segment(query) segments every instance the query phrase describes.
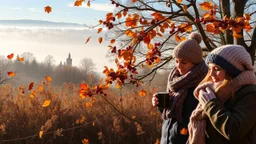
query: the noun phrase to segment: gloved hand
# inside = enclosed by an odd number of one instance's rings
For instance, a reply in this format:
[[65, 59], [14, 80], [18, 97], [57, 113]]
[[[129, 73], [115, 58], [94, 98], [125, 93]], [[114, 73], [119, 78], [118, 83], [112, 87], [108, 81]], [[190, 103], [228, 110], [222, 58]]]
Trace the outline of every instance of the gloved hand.
[[206, 88], [207, 87], [211, 89], [212, 90], [214, 90], [214, 83], [212, 82], [208, 82], [198, 85], [194, 91], [194, 95], [198, 100], [199, 94], [199, 93], [201, 90], [205, 90]]
[[204, 88], [206, 89], [201, 89], [199, 92], [199, 98], [198, 96], [199, 102], [202, 106], [204, 108], [205, 105], [211, 100], [215, 98], [216, 98], [215, 93], [208, 87]]

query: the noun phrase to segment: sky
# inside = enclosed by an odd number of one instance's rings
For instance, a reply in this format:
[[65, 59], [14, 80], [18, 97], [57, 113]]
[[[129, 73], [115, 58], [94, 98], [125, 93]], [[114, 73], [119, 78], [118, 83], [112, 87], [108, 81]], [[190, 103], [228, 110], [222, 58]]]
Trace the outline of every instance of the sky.
[[[108, 52], [107, 42], [103, 41], [102, 45], [97, 42], [98, 37], [103, 36], [104, 32], [101, 35], [97, 34], [97, 29], [79, 28], [57, 28], [27, 27], [5, 26], [0, 26], [0, 43], [1, 55], [7, 55], [11, 53], [17, 54], [21, 54], [24, 52], [31, 52], [39, 62], [42, 62], [47, 55], [52, 55], [56, 61], [55, 65], [59, 65], [60, 61], [64, 62], [70, 52], [73, 60], [73, 66], [79, 66], [80, 60], [84, 58], [91, 58], [95, 64], [97, 72], [101, 72], [104, 70], [104, 66], [112, 67], [114, 66], [114, 62], [106, 56]], [[36, 20], [40, 20], [56, 22], [62, 22], [92, 25], [97, 24], [99, 19], [103, 19], [107, 13], [113, 11], [113, 7], [108, 0], [97, 0], [91, 3], [91, 8], [88, 8], [85, 2], [82, 7], [73, 7], [75, 0], [0, 0], [0, 20], [19, 20], [23, 19]], [[48, 5], [52, 7], [52, 12], [49, 14], [44, 11], [44, 7]], [[92, 37], [89, 43], [85, 44], [85, 42], [88, 37]]]

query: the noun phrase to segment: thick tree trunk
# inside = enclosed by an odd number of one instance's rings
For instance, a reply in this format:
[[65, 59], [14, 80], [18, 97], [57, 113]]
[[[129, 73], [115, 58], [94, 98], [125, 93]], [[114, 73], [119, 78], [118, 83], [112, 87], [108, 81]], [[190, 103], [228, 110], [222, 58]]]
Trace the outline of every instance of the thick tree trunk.
[[[231, 16], [230, 7], [230, 1], [228, 0], [220, 0], [220, 5], [221, 13], [222, 17], [227, 16], [229, 18]], [[234, 42], [232, 32], [231, 30], [228, 30], [224, 32], [224, 39], [226, 40], [222, 41], [223, 46], [225, 44], [233, 44]]]
[[256, 44], [256, 30], [255, 27], [253, 33], [252, 37], [252, 41], [250, 47], [246, 50], [250, 53], [252, 60], [253, 65], [254, 63], [255, 58]]

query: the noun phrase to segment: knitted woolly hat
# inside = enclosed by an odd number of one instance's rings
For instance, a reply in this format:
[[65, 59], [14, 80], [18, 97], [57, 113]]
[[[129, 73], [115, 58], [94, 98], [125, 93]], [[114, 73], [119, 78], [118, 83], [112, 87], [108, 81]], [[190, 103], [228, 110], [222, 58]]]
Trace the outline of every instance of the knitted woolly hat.
[[200, 43], [202, 39], [201, 35], [197, 33], [194, 32], [190, 34], [188, 39], [178, 44], [174, 49], [172, 53], [172, 56], [175, 58], [179, 58], [187, 60], [195, 64], [199, 64], [202, 60], [202, 50], [199, 44], [201, 44]]
[[242, 71], [247, 70], [253, 70], [253, 68], [249, 53], [247, 52], [243, 46], [235, 45], [226, 45], [215, 49], [207, 55], [206, 62], [208, 64], [210, 62], [214, 63], [218, 65], [226, 71], [229, 76], [234, 77], [238, 76]]

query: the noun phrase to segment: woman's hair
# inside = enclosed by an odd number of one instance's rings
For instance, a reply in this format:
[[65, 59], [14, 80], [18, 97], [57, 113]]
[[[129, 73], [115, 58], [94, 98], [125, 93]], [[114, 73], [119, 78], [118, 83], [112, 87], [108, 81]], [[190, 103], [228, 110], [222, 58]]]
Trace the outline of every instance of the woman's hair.
[[[228, 87], [232, 80], [232, 79], [226, 72], [226, 77], [223, 81], [218, 87], [214, 88], [214, 91], [218, 97], [223, 91], [226, 91]], [[209, 69], [208, 72], [204, 79], [201, 81], [199, 85], [207, 82], [213, 82], [212, 78], [211, 77]], [[234, 95], [233, 90], [232, 90], [229, 92], [233, 95], [232, 96]]]

